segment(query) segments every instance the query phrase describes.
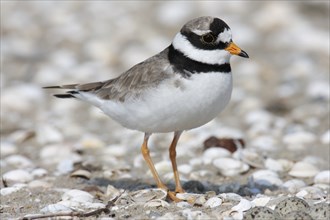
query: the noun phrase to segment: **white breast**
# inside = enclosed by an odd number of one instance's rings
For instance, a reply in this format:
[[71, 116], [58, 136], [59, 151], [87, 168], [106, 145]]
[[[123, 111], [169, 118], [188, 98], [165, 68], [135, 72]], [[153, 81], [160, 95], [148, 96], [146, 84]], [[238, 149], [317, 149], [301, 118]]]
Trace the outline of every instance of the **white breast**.
[[200, 126], [208, 122], [218, 115], [225, 107], [228, 103], [230, 99], [232, 88], [232, 78], [231, 73], [219, 73], [214, 72], [208, 73], [193, 74], [190, 78], [183, 78], [179, 75], [168, 80], [157, 87], [158, 88], [148, 90], [141, 97], [134, 99], [129, 99], [124, 102], [104, 101], [99, 100], [99, 107], [109, 116], [124, 126], [131, 129], [152, 133], [170, 132], [174, 131], [187, 130]]

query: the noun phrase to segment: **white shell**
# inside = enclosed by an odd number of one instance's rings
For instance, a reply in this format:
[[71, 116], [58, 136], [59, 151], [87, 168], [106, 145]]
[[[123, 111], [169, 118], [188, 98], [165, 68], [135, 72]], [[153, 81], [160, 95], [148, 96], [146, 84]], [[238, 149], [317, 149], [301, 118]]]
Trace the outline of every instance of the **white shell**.
[[136, 191], [130, 194], [135, 202], [141, 203], [145, 203], [152, 200], [159, 199], [165, 199], [167, 195], [167, 193], [165, 190], [157, 188], [153, 189], [147, 189]]
[[276, 160], [275, 160], [271, 158], [267, 158], [265, 162], [265, 168], [268, 168], [266, 169], [271, 170], [277, 172], [283, 172], [284, 170], [284, 168], [282, 164]]
[[213, 197], [209, 199], [205, 202], [204, 206], [206, 207], [213, 208], [220, 206], [222, 204], [222, 200], [220, 198], [216, 197]]
[[319, 171], [315, 166], [309, 163], [305, 162], [296, 162], [290, 171], [289, 174], [290, 175], [294, 177], [300, 177], [305, 178], [310, 177], [314, 177]]
[[33, 176], [28, 172], [24, 170], [20, 169], [15, 169], [17, 170], [12, 170], [7, 172], [2, 176], [3, 180], [5, 180], [8, 185], [13, 185], [15, 183], [25, 183], [30, 182], [33, 178]]
[[268, 202], [269, 202], [271, 198], [267, 196], [262, 196], [258, 197], [252, 200], [251, 202], [252, 206], [266, 206]]
[[63, 212], [67, 212], [69, 213], [73, 211], [71, 208], [61, 204], [51, 204], [49, 205], [48, 205], [40, 210], [41, 213], [54, 213]]
[[213, 165], [218, 168], [222, 175], [227, 176], [234, 176], [247, 171], [249, 168], [250, 167], [246, 164], [240, 161], [230, 158], [218, 158], [213, 161]]
[[245, 199], [241, 199], [241, 201], [235, 206], [231, 208], [231, 210], [236, 211], [245, 211], [251, 208], [252, 206], [252, 205], [250, 201]]
[[319, 200], [325, 199], [327, 196], [322, 190], [316, 187], [314, 187], [308, 186], [310, 187], [305, 187], [300, 190], [296, 195], [298, 197], [306, 199]]
[[92, 178], [91, 177], [91, 173], [89, 171], [80, 169], [78, 170], [77, 170], [73, 172], [72, 172], [70, 176], [73, 177], [82, 177], [88, 179]]
[[206, 149], [203, 154], [202, 159], [203, 157], [203, 163], [207, 165], [207, 164], [211, 164], [214, 160], [214, 159], [226, 157], [230, 157], [231, 156], [231, 152], [226, 149], [217, 147], [212, 147], [207, 149]]
[[1, 142], [0, 144], [0, 148], [1, 156], [4, 157], [8, 156], [9, 155], [17, 153], [17, 147], [13, 144], [9, 142]]
[[297, 193], [301, 188], [306, 186], [306, 184], [303, 180], [297, 179], [293, 179], [286, 181], [283, 185], [283, 187], [287, 188], [287, 190], [291, 193]]
[[169, 207], [170, 205], [169, 203], [161, 199], [154, 199], [150, 201], [149, 201], [143, 205], [145, 206], [143, 207]]
[[11, 165], [17, 168], [30, 168], [35, 166], [31, 160], [24, 156], [20, 155], [12, 155], [7, 157], [3, 160], [8, 164]]
[[330, 185], [330, 170], [326, 170], [319, 172], [314, 178], [314, 183], [319, 184], [326, 184]]
[[93, 198], [95, 198], [91, 194], [85, 191], [73, 189], [66, 192], [62, 195], [62, 200], [64, 201], [68, 200], [73, 201], [86, 203], [84, 202], [93, 202]]
[[252, 176], [253, 176], [254, 181], [258, 183], [259, 184], [269, 186], [275, 185], [277, 186], [281, 186], [283, 183], [281, 179], [279, 179], [278, 175], [274, 171], [268, 170], [260, 170], [255, 172], [254, 172]]

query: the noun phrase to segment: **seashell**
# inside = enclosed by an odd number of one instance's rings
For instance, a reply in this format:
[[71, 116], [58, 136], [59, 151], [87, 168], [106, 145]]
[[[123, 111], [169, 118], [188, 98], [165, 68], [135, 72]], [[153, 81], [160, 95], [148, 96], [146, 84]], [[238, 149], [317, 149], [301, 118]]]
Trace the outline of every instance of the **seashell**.
[[254, 147], [263, 151], [276, 151], [277, 149], [277, 144], [275, 140], [272, 136], [262, 135], [257, 137], [252, 141], [250, 145]]
[[252, 203], [248, 200], [242, 198], [240, 202], [238, 202], [240, 203], [231, 208], [232, 211], [243, 212], [250, 209], [252, 207]]
[[330, 185], [330, 170], [326, 170], [319, 172], [314, 178], [314, 183], [319, 184], [326, 184]]
[[324, 144], [328, 144], [329, 146], [330, 142], [330, 130], [326, 131], [321, 137], [321, 142]]
[[5, 173], [2, 177], [5, 182], [9, 185], [12, 185], [16, 183], [25, 183], [30, 182], [33, 178], [33, 176], [28, 172], [24, 170], [20, 169], [15, 169], [17, 170], [12, 170]]
[[291, 193], [297, 193], [301, 188], [306, 186], [306, 183], [303, 181], [299, 179], [293, 179], [286, 181], [283, 185], [283, 187], [287, 188], [287, 190]]
[[3, 196], [10, 195], [10, 194], [18, 191], [26, 186], [25, 184], [16, 184], [10, 187], [1, 188], [0, 191], [0, 195]]
[[224, 202], [227, 202], [235, 201], [237, 202], [241, 201], [242, 197], [239, 195], [235, 193], [222, 193], [218, 195], [222, 200], [224, 204]]
[[218, 168], [222, 175], [227, 176], [233, 176], [246, 172], [249, 168], [250, 167], [246, 164], [240, 161], [230, 158], [218, 158], [213, 161], [213, 165]]
[[[234, 157], [237, 159], [239, 159], [251, 166], [253, 167], [260, 168], [264, 168], [264, 158], [258, 153], [252, 150], [248, 149], [243, 149], [243, 150], [235, 152]], [[238, 156], [236, 158], [236, 154], [237, 152]]]
[[62, 195], [62, 200], [65, 201], [70, 200], [68, 201], [83, 202], [81, 203], [89, 202], [93, 202], [93, 197], [94, 196], [89, 193], [81, 190], [74, 189], [66, 192]]
[[320, 189], [316, 187], [308, 186], [310, 187], [305, 187], [300, 190], [296, 195], [298, 197], [306, 199], [319, 200], [326, 198], [327, 195]]
[[191, 165], [187, 164], [181, 164], [183, 165], [179, 165], [178, 168], [179, 173], [181, 173], [187, 175], [191, 173], [192, 169], [193, 169]]
[[275, 210], [273, 210], [280, 214], [279, 215], [283, 217], [285, 215], [293, 211], [304, 211], [310, 208], [307, 202], [297, 197], [290, 197], [284, 199], [276, 205]]
[[210, 217], [208, 215], [201, 211], [194, 211], [190, 209], [186, 209], [182, 210], [182, 215], [187, 219], [209, 219]]
[[284, 168], [282, 164], [276, 160], [275, 160], [271, 158], [267, 158], [265, 162], [265, 168], [268, 168], [266, 169], [271, 170], [277, 172], [283, 172], [284, 170]]
[[201, 196], [201, 194], [187, 193], [177, 193], [176, 196], [178, 198], [185, 201], [196, 201], [197, 198]]
[[279, 179], [278, 175], [274, 171], [268, 170], [261, 170], [254, 172], [252, 175], [254, 182], [262, 186], [271, 187], [275, 185], [276, 186], [281, 186], [283, 183], [281, 179]]
[[275, 220], [279, 219], [277, 213], [276, 213], [271, 209], [267, 207], [260, 206], [249, 209], [247, 212], [246, 212], [243, 219], [246, 220]]
[[123, 157], [128, 153], [127, 151], [127, 147], [120, 145], [110, 145], [109, 147], [108, 145], [104, 152], [105, 155], [108, 155], [113, 156], [117, 158], [119, 157]]
[[265, 206], [267, 205], [271, 198], [267, 196], [261, 196], [259, 197], [258, 197], [252, 200], [251, 202], [253, 206]]
[[191, 208], [192, 206], [193, 205], [185, 201], [181, 201], [181, 202], [176, 203], [176, 206], [182, 209], [185, 208]]
[[167, 197], [167, 193], [166, 191], [162, 189], [157, 188], [155, 189], [147, 189], [136, 191], [130, 194], [132, 198], [135, 202], [141, 203], [145, 203], [152, 200], [159, 199], [164, 199]]
[[0, 146], [0, 150], [2, 158], [3, 157], [5, 157], [9, 155], [17, 153], [17, 147], [13, 144], [9, 142], [1, 141]]
[[281, 164], [283, 168], [283, 172], [287, 172], [293, 167], [294, 163], [295, 162], [289, 161], [291, 160], [281, 159], [276, 160]]
[[30, 168], [35, 166], [31, 160], [24, 156], [20, 155], [11, 155], [7, 157], [3, 160], [8, 164], [11, 165], [17, 168]]
[[198, 205], [202, 206], [206, 201], [206, 199], [204, 195], [200, 195], [202, 196], [197, 197], [195, 201], [194, 200], [194, 205]]
[[34, 180], [30, 182], [29, 181], [28, 186], [30, 188], [48, 188], [52, 187], [52, 184], [42, 180]]
[[143, 205], [145, 206], [143, 207], [169, 207], [170, 205], [169, 203], [161, 199], [154, 199], [150, 201], [149, 201]]
[[313, 219], [330, 219], [330, 203], [319, 203], [310, 207], [309, 212], [308, 212]]
[[47, 175], [48, 173], [49, 172], [45, 169], [41, 168], [36, 168], [38, 169], [34, 169], [31, 173], [33, 176], [34, 177], [43, 177]]
[[48, 205], [40, 210], [41, 213], [54, 213], [65, 212], [69, 213], [73, 211], [71, 208], [61, 204], [52, 204]]
[[205, 207], [214, 208], [220, 206], [222, 204], [222, 200], [220, 198], [216, 197], [211, 197], [211, 198], [207, 200], [204, 204]]
[[44, 145], [50, 143], [59, 143], [63, 141], [63, 136], [61, 132], [53, 126], [45, 124], [43, 124], [37, 127], [36, 138], [38, 143], [42, 145]]
[[299, 150], [305, 145], [313, 143], [316, 139], [316, 136], [313, 134], [309, 132], [305, 131], [296, 131], [298, 132], [291, 133], [284, 135], [283, 140], [284, 143], [287, 144], [289, 149], [292, 150]]
[[207, 165], [207, 164], [211, 164], [214, 160], [218, 158], [229, 157], [231, 156], [231, 152], [226, 149], [222, 148], [217, 148], [211, 147], [213, 148], [208, 148], [208, 149], [204, 151], [202, 158], [203, 159], [203, 163]]
[[108, 199], [109, 197], [110, 202], [111, 201], [116, 198], [120, 196], [120, 195], [124, 192], [120, 190], [111, 185], [108, 185], [107, 188], [105, 195]]
[[295, 163], [289, 173], [289, 175], [293, 176], [294, 177], [306, 178], [310, 177], [314, 177], [319, 171], [315, 166], [309, 163], [305, 162], [298, 162], [296, 163]]
[[91, 177], [91, 172], [90, 172], [86, 170], [78, 169], [80, 170], [77, 170], [73, 172], [72, 172], [70, 176], [73, 177], [82, 177], [80, 178], [90, 179]]

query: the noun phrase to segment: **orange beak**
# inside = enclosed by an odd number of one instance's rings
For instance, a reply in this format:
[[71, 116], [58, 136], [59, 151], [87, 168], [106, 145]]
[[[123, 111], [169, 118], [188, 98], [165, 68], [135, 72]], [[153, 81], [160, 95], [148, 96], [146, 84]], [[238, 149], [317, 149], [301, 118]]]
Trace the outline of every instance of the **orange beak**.
[[233, 55], [237, 55], [245, 58], [249, 58], [248, 54], [237, 46], [235, 43], [231, 42], [225, 49], [226, 50]]

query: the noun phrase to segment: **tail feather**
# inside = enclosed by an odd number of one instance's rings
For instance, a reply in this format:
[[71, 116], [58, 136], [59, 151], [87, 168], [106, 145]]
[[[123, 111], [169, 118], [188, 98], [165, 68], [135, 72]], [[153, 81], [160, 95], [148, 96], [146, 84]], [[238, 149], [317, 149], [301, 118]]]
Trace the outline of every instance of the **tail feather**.
[[74, 98], [76, 97], [71, 94], [54, 94], [55, 97], [60, 98]]

